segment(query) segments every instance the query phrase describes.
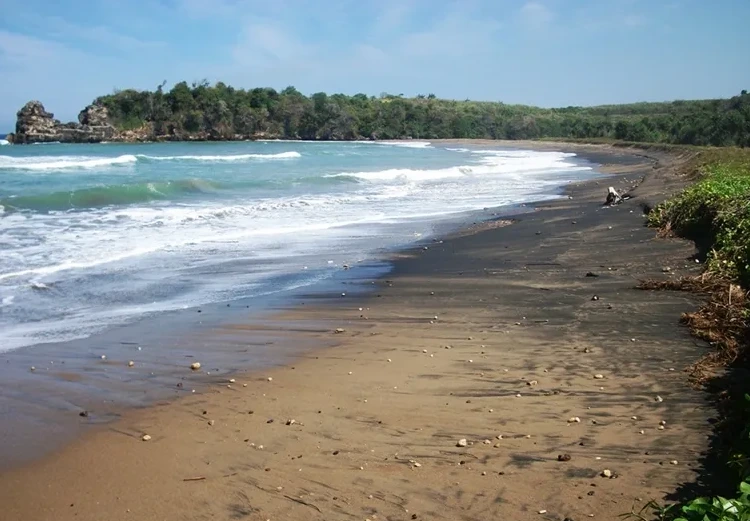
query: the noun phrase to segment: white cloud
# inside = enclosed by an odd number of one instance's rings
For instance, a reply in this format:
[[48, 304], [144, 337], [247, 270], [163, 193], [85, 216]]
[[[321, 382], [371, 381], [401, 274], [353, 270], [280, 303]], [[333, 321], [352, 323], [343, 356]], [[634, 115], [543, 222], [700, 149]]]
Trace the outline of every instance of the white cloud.
[[549, 9], [541, 3], [536, 1], [528, 1], [520, 8], [520, 14], [522, 21], [530, 27], [536, 29], [542, 29], [548, 26], [552, 22], [554, 15], [550, 9]]

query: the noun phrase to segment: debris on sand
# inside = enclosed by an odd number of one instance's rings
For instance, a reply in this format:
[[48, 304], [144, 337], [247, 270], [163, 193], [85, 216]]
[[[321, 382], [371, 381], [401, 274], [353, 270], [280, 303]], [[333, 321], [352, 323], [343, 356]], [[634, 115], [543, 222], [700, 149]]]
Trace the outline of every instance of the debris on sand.
[[608, 191], [605, 202], [605, 206], [612, 206], [617, 205], [623, 202], [623, 198], [615, 189], [615, 187], [608, 187]]
[[613, 474], [610, 469], [604, 469], [601, 473], [600, 475], [605, 478], [612, 478]]
[[200, 362], [195, 362], [190, 365], [190, 369], [194, 371], [200, 370], [201, 366]]
[[143, 440], [141, 441], [149, 441], [153, 438], [149, 435], [147, 434], [144, 434], [141, 439]]
[[571, 460], [572, 459], [570, 455], [571, 454], [561, 454], [557, 456], [557, 460], [561, 462], [566, 462]]
[[334, 333], [339, 334], [344, 333], [345, 331], [345, 329], [341, 328], [336, 328], [334, 332]]
[[467, 447], [468, 443], [466, 439], [459, 439], [457, 443], [457, 447]]

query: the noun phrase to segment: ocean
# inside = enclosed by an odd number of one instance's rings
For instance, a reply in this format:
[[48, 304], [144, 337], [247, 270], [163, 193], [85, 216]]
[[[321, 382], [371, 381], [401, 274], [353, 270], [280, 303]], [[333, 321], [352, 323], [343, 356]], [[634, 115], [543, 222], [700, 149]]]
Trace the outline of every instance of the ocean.
[[565, 184], [597, 175], [593, 165], [569, 153], [491, 148], [463, 148], [414, 141], [326, 143], [327, 142], [261, 142], [3, 146], [0, 150], [0, 351], [81, 338], [162, 313], [210, 304], [252, 299], [261, 309], [265, 298], [290, 298], [335, 277], [344, 270], [387, 258], [390, 252], [429, 239], [438, 231], [460, 226], [487, 209], [555, 198]]

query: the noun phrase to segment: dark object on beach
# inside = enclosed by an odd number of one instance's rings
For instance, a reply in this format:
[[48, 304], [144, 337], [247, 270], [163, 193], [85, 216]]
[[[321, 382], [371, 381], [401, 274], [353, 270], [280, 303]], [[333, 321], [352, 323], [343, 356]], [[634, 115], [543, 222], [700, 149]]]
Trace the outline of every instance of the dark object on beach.
[[337, 450], [332, 453], [334, 455], [338, 455], [340, 451]]
[[594, 301], [598, 301], [599, 299], [600, 298], [596, 295], [592, 296], [591, 300]]
[[269, 424], [273, 423], [275, 421], [272, 419], [268, 419], [266, 423]]
[[557, 456], [557, 460], [561, 462], [566, 462], [571, 460], [571, 456], [568, 454], [562, 454]]
[[89, 412], [85, 410], [80, 412], [79, 411], [79, 416], [82, 417], [87, 417], [89, 416]]
[[605, 202], [605, 206], [611, 206], [619, 204], [624, 200], [620, 195], [615, 189], [615, 188], [610, 186], [608, 189], [608, 193]]
[[599, 277], [599, 275], [595, 273], [591, 272], [587, 272], [585, 276], [588, 277]]

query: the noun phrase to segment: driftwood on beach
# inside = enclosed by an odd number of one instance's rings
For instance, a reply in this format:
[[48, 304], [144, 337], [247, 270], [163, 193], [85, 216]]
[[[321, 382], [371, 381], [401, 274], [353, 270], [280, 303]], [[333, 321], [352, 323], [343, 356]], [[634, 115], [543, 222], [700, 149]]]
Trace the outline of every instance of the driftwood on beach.
[[610, 186], [608, 189], [608, 193], [605, 202], [605, 206], [613, 206], [619, 204], [623, 201], [623, 197], [617, 192], [615, 188]]

